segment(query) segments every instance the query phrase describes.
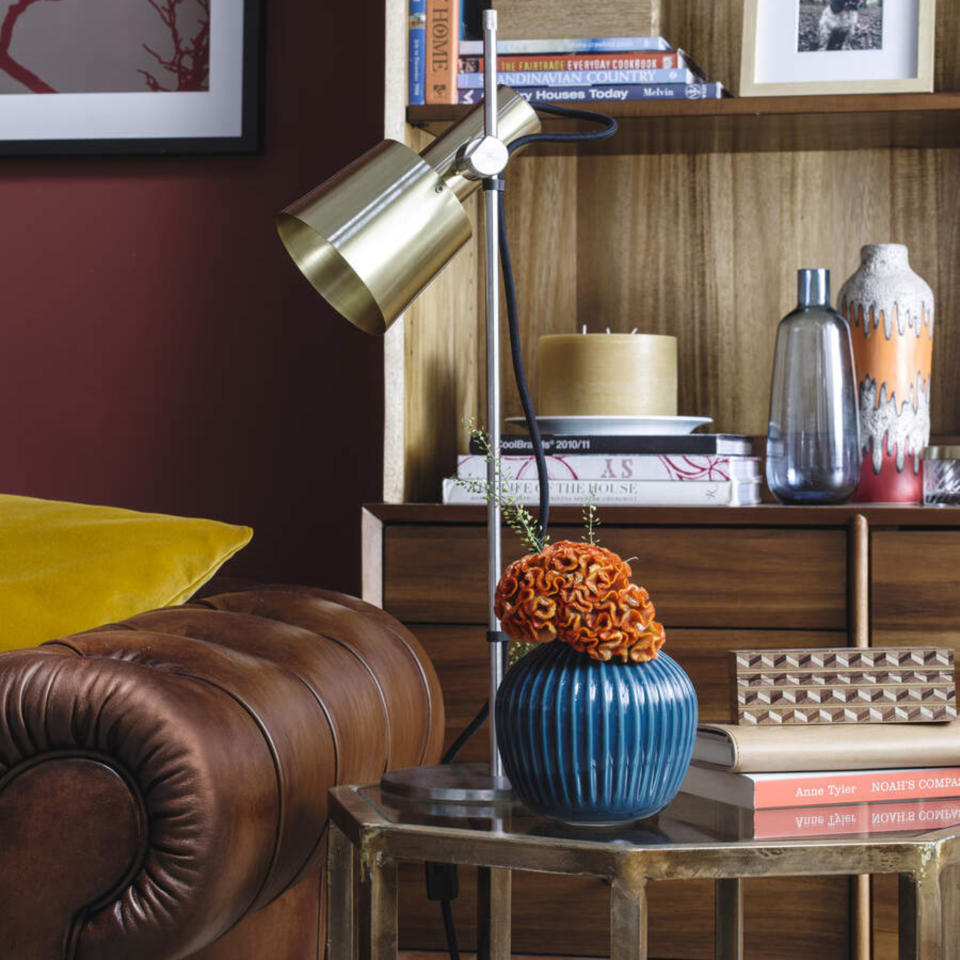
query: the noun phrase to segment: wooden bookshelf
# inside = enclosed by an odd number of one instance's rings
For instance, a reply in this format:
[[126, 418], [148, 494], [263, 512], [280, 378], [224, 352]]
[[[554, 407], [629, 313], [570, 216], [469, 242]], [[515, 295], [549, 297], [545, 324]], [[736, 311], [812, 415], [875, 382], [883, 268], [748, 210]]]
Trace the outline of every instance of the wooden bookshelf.
[[[579, 103], [575, 106], [606, 113], [617, 118], [621, 131], [611, 139], [574, 147], [541, 145], [536, 148], [540, 154], [679, 154], [789, 151], [823, 151], [898, 148], [954, 148], [960, 146], [960, 93], [733, 98], [695, 101], [651, 101]], [[408, 106], [407, 122], [434, 136], [462, 117], [469, 107], [450, 105]], [[543, 115], [544, 132], [568, 131], [579, 126], [571, 122]]]
[[[960, 238], [953, 207], [960, 179], [960, 4], [937, 3], [935, 93], [774, 97], [597, 104], [620, 121], [620, 133], [609, 140], [575, 146], [534, 145], [516, 156], [507, 170], [506, 208], [518, 297], [522, 346], [531, 394], [538, 396], [537, 348], [540, 335], [580, 329], [646, 332], [678, 336], [679, 413], [712, 417], [714, 430], [755, 435], [766, 433], [769, 380], [777, 321], [794, 306], [796, 269], [819, 266], [831, 269], [834, 293], [859, 264], [859, 247], [870, 242], [907, 243], [913, 268], [930, 283], [937, 297], [931, 416], [934, 434], [960, 433], [960, 327], [949, 320], [960, 308]], [[385, 347], [385, 501], [438, 501], [442, 477], [449, 475], [466, 440], [463, 417], [484, 418], [483, 274], [478, 242], [464, 248], [407, 312], [401, 329], [391, 329]], [[693, 55], [710, 78], [733, 86], [739, 66], [741, 0], [665, 0], [659, 6], [664, 36]], [[420, 150], [469, 107], [405, 105], [405, 5], [385, 3], [385, 133]], [[504, 418], [521, 413], [508, 356], [501, 359]], [[477, 238], [483, 232], [477, 196], [467, 202]], [[568, 130], [571, 122], [542, 114], [545, 130]]]

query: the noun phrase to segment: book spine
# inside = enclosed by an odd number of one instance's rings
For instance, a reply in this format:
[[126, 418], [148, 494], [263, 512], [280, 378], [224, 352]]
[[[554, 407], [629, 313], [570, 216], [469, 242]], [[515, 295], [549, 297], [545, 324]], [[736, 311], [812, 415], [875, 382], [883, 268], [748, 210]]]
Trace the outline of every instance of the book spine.
[[[497, 40], [497, 55], [601, 52], [668, 51], [672, 49], [664, 38], [659, 37], [613, 37], [591, 38], [535, 39]], [[468, 40], [463, 42], [460, 52], [464, 55], [479, 55], [483, 53], [483, 40]]]
[[[628, 51], [607, 53], [506, 56], [498, 56], [498, 70], [505, 73], [531, 71], [579, 70], [635, 70], [692, 69], [683, 52], [649, 53]], [[465, 73], [483, 73], [484, 56], [461, 56], [459, 58], [459, 71]]]
[[[503, 72], [498, 75], [498, 82], [511, 87], [586, 87], [600, 85], [631, 86], [649, 84], [662, 85], [691, 84], [697, 81], [697, 77], [689, 70], [674, 68], [658, 69], [608, 69], [562, 70]], [[460, 72], [457, 77], [457, 88], [477, 90], [483, 87], [484, 74], [472, 72]]]
[[[694, 506], [708, 505], [723, 506], [753, 505], [759, 502], [759, 482], [691, 482], [660, 481], [550, 480], [550, 501], [556, 505], [581, 505], [589, 501], [602, 505]], [[502, 495], [524, 505], [536, 505], [539, 501], [539, 483], [535, 480], [515, 480], [502, 483]], [[445, 478], [442, 487], [442, 499], [444, 504], [475, 504], [487, 502], [484, 495], [466, 488], [453, 478]]]
[[[547, 455], [547, 478], [559, 480], [669, 480], [681, 482], [701, 481], [720, 482], [734, 480], [760, 480], [760, 467], [758, 458], [731, 458], [727, 456], [649, 455]], [[501, 476], [507, 479], [535, 480], [537, 476], [536, 459], [532, 456], [506, 457], [500, 459]], [[486, 480], [486, 459], [483, 455], [466, 455], [458, 456], [457, 477]]]
[[949, 767], [818, 774], [786, 778], [770, 777], [755, 781], [754, 808], [814, 806], [830, 803], [854, 803], [885, 800], [890, 801], [960, 797], [960, 767]]
[[960, 800], [954, 799], [941, 800], [848, 804], [802, 808], [783, 808], [754, 811], [751, 836], [755, 839], [790, 838], [915, 830], [929, 830], [945, 828], [960, 823]]
[[[532, 103], [570, 102], [574, 103], [664, 100], [691, 100], [718, 99], [724, 96], [723, 83], [689, 83], [685, 84], [642, 84], [611, 86], [546, 87], [542, 86], [517, 87], [516, 92]], [[482, 99], [482, 90], [466, 88], [457, 90], [459, 104], [476, 104]]]
[[410, 105], [420, 105], [425, 103], [425, 50], [426, 0], [409, 0], [408, 29], [408, 101]]
[[[694, 434], [665, 437], [621, 436], [578, 436], [544, 437], [542, 441], [544, 452], [551, 455], [572, 454], [675, 455], [713, 455], [750, 456], [752, 452], [752, 442], [746, 438], [734, 437], [718, 437]], [[533, 445], [527, 436], [509, 436], [502, 439], [500, 449], [501, 455], [532, 455]], [[485, 452], [479, 441], [471, 437], [468, 448], [468, 453], [481, 455]]]
[[[425, 57], [425, 104], [449, 104], [457, 102], [456, 74], [458, 55], [458, 44], [460, 0], [426, 0]], [[482, 99], [482, 90], [478, 94]]]

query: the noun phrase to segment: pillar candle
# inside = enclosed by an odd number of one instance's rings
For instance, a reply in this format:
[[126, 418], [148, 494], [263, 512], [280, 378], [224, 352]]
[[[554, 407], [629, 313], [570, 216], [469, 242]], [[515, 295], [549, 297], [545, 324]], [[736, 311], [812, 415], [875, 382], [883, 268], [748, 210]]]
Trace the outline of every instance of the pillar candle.
[[539, 342], [539, 395], [538, 414], [544, 416], [677, 416], [677, 340], [673, 336], [638, 334], [605, 334], [570, 334], [541, 336]]

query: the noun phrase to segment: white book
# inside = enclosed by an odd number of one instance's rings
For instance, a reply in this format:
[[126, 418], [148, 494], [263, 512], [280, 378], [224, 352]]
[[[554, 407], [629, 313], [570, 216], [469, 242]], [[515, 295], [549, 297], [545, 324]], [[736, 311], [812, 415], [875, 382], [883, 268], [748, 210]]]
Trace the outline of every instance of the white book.
[[[591, 501], [598, 505], [690, 506], [746, 506], [760, 503], [760, 481], [679, 482], [670, 480], [550, 480], [550, 502], [555, 505], [583, 505]], [[453, 478], [443, 479], [442, 499], [444, 504], [473, 504], [486, 502], [484, 495], [466, 488]], [[506, 493], [524, 505], [536, 505], [539, 501], [539, 483], [535, 480], [511, 480], [505, 482]]]
[[[688, 455], [552, 454], [545, 456], [548, 478], [552, 480], [667, 480], [685, 482], [708, 481], [713, 482], [734, 480], [757, 481], [761, 479], [760, 458], [720, 455]], [[518, 456], [502, 456], [500, 460], [501, 476], [508, 479], [537, 480], [536, 458], [530, 455]], [[483, 456], [473, 454], [458, 455], [457, 476], [463, 478], [486, 479], [487, 461]]]

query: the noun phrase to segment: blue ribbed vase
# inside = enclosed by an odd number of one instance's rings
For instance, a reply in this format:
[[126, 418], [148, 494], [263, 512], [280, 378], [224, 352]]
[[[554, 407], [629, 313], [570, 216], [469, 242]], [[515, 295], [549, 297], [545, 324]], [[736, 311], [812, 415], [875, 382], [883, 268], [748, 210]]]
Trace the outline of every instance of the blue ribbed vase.
[[558, 640], [538, 646], [509, 669], [496, 698], [496, 720], [500, 750], [506, 772], [518, 797], [532, 810], [548, 817], [575, 822], [609, 822], [642, 818], [662, 810], [677, 793], [690, 762], [697, 722], [697, 699], [691, 680], [673, 659], [661, 652], [655, 660], [638, 664], [602, 663]]

